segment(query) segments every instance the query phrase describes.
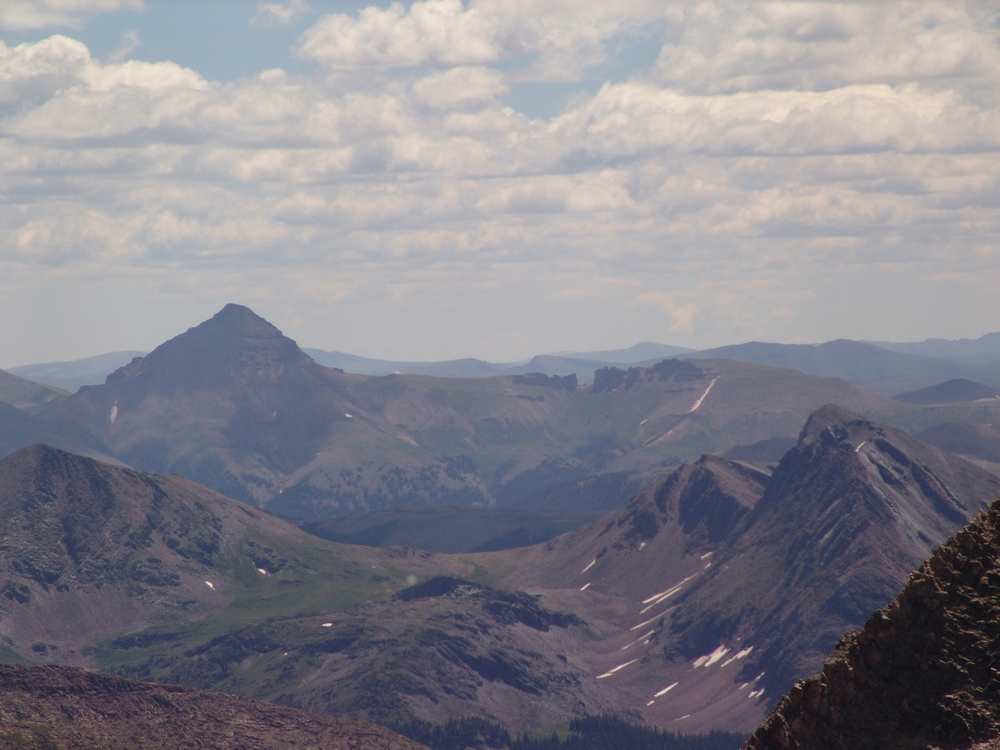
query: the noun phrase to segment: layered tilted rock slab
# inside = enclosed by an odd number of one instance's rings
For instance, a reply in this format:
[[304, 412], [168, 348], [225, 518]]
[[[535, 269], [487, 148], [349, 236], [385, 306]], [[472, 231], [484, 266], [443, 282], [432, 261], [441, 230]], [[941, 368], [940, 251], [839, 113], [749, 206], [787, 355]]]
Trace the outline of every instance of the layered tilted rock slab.
[[505, 579], [538, 591], [547, 606], [576, 613], [607, 633], [601, 643], [582, 646], [580, 658], [602, 681], [630, 695], [635, 709], [662, 726], [688, 731], [714, 728], [744, 730], [757, 725], [772, 702], [797, 680], [817, 670], [842, 632], [860, 626], [873, 610], [888, 603], [934, 546], [966, 523], [1000, 491], [1000, 480], [969, 462], [832, 405], [813, 413], [797, 441], [770, 477], [736, 463], [710, 456], [678, 470], [667, 480], [639, 494], [622, 512], [529, 550], [497, 554], [495, 566], [509, 565]]
[[237, 697], [140, 682], [68, 667], [26, 667], [0, 664], [0, 746], [15, 748], [60, 748], [64, 750], [163, 750], [167, 748], [198, 747], [219, 750], [282, 750], [321, 748], [328, 750], [421, 750], [424, 746], [381, 727], [354, 721], [318, 716], [289, 708]]
[[794, 686], [745, 746], [746, 750], [952, 750], [1000, 748], [1000, 500], [942, 546], [911, 576], [901, 594], [887, 607], [873, 614], [861, 631], [844, 635], [819, 675]]

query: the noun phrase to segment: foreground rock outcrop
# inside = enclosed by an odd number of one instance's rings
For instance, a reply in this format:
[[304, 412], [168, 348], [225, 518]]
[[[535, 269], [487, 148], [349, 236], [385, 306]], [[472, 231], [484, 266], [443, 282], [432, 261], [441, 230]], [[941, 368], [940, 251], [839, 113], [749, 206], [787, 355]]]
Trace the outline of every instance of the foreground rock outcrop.
[[951, 750], [1000, 747], [1000, 499], [941, 547], [912, 575], [902, 593], [888, 607], [873, 614], [862, 630], [844, 636], [818, 676], [797, 684], [746, 744], [745, 750], [793, 749], [798, 750], [911, 750]]
[[171, 748], [212, 748], [216, 750], [276, 750], [312, 748], [330, 750], [418, 750], [425, 747], [381, 727], [359, 722], [318, 716], [289, 708], [230, 696], [142, 682], [66, 667], [27, 667], [0, 664], [0, 748], [59, 748], [63, 750], [147, 750]]

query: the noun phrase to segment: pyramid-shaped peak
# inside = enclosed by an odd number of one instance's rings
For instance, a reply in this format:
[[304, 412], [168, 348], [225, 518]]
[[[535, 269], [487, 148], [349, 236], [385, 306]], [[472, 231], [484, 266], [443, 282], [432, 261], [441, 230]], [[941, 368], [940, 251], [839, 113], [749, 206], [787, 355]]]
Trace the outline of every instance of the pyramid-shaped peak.
[[224, 329], [236, 333], [248, 334], [272, 338], [282, 338], [282, 332], [266, 320], [255, 313], [248, 307], [232, 303], [228, 303], [210, 319], [191, 329], [189, 331]]
[[208, 387], [228, 382], [235, 373], [249, 369], [258, 372], [269, 369], [275, 374], [281, 366], [296, 363], [311, 363], [310, 358], [300, 350], [295, 341], [284, 336], [280, 330], [245, 306], [230, 303], [209, 319], [160, 345], [144, 358], [137, 359], [109, 376], [108, 383], [139, 378], [152, 379], [172, 388], [179, 386]]

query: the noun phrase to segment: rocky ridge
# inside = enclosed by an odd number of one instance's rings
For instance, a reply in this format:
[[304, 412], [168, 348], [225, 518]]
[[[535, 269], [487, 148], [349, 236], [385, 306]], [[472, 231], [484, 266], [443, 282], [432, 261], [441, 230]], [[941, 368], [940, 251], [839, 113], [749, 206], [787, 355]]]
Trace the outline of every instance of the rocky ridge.
[[939, 548], [911, 576], [902, 592], [889, 606], [873, 614], [861, 631], [843, 636], [819, 675], [796, 684], [747, 743], [744, 750], [815, 750], [951, 750], [1000, 747], [1000, 678], [996, 672], [1000, 659], [1000, 500]]
[[421, 750], [424, 746], [381, 727], [354, 721], [319, 716], [289, 708], [231, 696], [147, 683], [66, 667], [29, 667], [0, 664], [0, 747], [22, 750], [173, 750], [177, 748], [211, 748], [219, 750]]

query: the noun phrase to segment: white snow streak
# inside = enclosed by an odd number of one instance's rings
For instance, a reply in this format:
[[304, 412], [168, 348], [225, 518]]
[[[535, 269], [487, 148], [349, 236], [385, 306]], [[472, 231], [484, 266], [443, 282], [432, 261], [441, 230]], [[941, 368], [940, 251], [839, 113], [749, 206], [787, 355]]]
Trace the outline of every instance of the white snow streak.
[[580, 591], [584, 591], [591, 586], [591, 582], [589, 582], [580, 588]]
[[721, 645], [710, 654], [704, 655], [695, 660], [693, 667], [696, 668], [703, 666], [707, 667], [721, 660], [731, 649], [724, 646], [725, 645]]
[[603, 679], [608, 677], [614, 674], [620, 670], [638, 661], [638, 659], [634, 659], [612, 669], [605, 673], [596, 677], [596, 679]]
[[699, 408], [703, 401], [719, 378], [717, 377], [711, 381], [709, 385], [701, 396], [690, 409], [688, 413], [692, 413]]
[[211, 582], [206, 580], [206, 581], [203, 582], [210, 588], [214, 590], [215, 588], [214, 584]]
[[655, 631], [655, 629], [645, 634], [634, 641], [621, 648], [620, 650], [626, 650], [632, 646], [638, 643], [644, 639], [648, 639]]
[[590, 563], [581, 571], [581, 575], [584, 573], [596, 564], [597, 559], [596, 558]]
[[730, 658], [720, 665], [720, 667], [724, 667], [736, 660], [741, 659], [747, 656], [753, 650], [753, 646], [750, 647], [739, 652]]
[[635, 630], [640, 628], [653, 622], [671, 612], [675, 607], [671, 607], [659, 614], [653, 617], [648, 620], [634, 626], [629, 630]]
[[854, 451], [856, 453], [858, 453], [862, 447], [866, 444], [867, 441], [864, 441], [856, 447]]
[[682, 586], [697, 574], [693, 574], [669, 589], [646, 599], [642, 603], [648, 605], [639, 612], [643, 614], [648, 610], [674, 595], [680, 590]]
[[658, 698], [665, 694], [671, 690], [679, 684], [679, 682], [675, 682], [654, 694], [654, 698]]

